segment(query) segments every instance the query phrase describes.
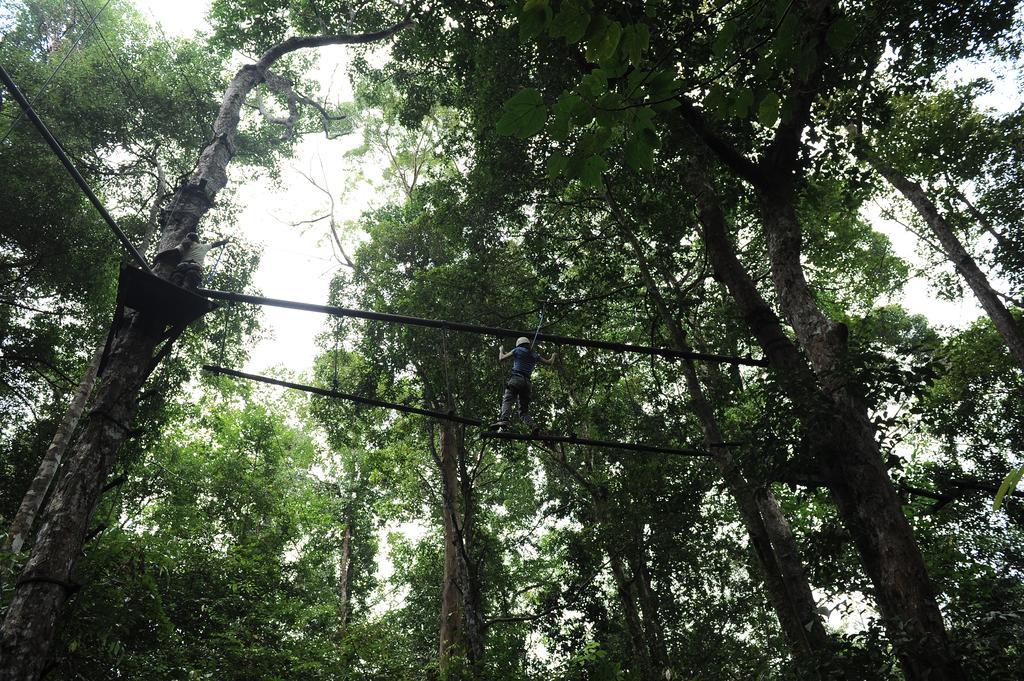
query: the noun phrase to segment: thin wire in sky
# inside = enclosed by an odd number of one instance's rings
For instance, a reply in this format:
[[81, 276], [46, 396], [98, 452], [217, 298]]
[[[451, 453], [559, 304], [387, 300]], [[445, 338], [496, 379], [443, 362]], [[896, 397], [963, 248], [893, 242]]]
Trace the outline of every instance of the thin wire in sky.
[[[94, 17], [92, 16], [89, 23], [79, 35], [72, 46], [65, 54], [60, 62], [43, 84], [30, 102], [31, 103], [39, 98], [45, 91], [50, 83], [78, 47], [82, 40], [89, 31], [91, 27], [111, 2], [111, 0], [107, 1]], [[22, 112], [19, 110], [13, 121], [12, 121], [0, 142], [1, 145], [7, 140], [15, 125], [21, 120]], [[58, 40], [59, 41], [70, 29], [70, 24]], [[88, 10], [85, 14], [89, 15]]]

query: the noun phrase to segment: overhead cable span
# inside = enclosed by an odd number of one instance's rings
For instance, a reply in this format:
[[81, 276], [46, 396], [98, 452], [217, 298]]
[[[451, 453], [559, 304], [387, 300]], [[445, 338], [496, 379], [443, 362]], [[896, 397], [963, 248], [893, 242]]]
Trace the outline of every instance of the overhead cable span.
[[204, 365], [203, 369], [207, 372], [269, 384], [306, 392], [326, 397], [344, 400], [375, 407], [384, 408], [401, 412], [416, 414], [444, 420], [476, 426], [482, 425], [480, 420], [465, 417], [450, 413], [429, 410], [398, 403], [391, 402], [298, 383], [281, 380], [266, 376], [248, 373], [213, 365]]
[[[414, 317], [410, 316], [299, 302], [231, 292], [203, 289], [196, 292], [212, 299], [314, 312], [336, 316], [357, 318], [408, 325], [451, 330], [501, 337], [531, 336], [532, 332], [496, 327]], [[683, 351], [607, 341], [577, 338], [539, 333], [536, 338], [553, 344], [583, 347], [638, 354], [658, 356], [673, 360], [685, 359], [721, 363], [767, 367], [769, 362], [765, 359]]]
[[8, 73], [0, 65], [0, 79], [21, 107], [25, 114], [56, 155], [76, 183], [96, 209], [127, 251], [139, 266], [147, 272], [152, 273], [151, 269], [142, 255], [119, 227], [84, 179], [63, 148], [36, 113], [27, 99], [10, 77]]
[[716, 456], [712, 453], [705, 450], [674, 448], [655, 445], [597, 440], [579, 437], [541, 434], [529, 435], [505, 432], [491, 432], [483, 432], [480, 437], [485, 438], [524, 441], [538, 441], [550, 443], [564, 443], [630, 451], [687, 456], [710, 457]]

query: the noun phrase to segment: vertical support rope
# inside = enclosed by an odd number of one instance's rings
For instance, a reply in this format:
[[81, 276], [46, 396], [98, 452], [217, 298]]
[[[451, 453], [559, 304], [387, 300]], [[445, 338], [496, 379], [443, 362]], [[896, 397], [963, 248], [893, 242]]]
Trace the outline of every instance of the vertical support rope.
[[542, 306], [540, 312], [538, 324], [535, 331], [533, 338], [531, 342], [531, 350], [535, 350], [536, 341], [540, 330], [543, 324], [544, 319], [544, 315], [545, 309], [549, 301], [547, 299]]
[[221, 248], [217, 258], [213, 266], [208, 274], [204, 283], [204, 288], [208, 288], [216, 272], [223, 256], [228, 247], [229, 246], [225, 245], [221, 247]]

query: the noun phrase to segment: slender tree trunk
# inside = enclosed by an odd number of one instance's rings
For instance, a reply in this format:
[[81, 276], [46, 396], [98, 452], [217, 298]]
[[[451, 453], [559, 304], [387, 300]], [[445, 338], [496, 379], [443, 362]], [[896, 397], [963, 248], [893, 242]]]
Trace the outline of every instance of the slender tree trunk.
[[662, 676], [671, 667], [662, 622], [658, 596], [651, 585], [652, 579], [648, 568], [646, 551], [643, 540], [642, 528], [634, 527], [634, 536], [628, 560], [643, 621], [645, 638], [651, 661], [658, 676]]
[[[686, 386], [691, 399], [691, 406], [701, 423], [706, 445], [715, 453], [715, 460], [739, 511], [756, 557], [769, 599], [777, 616], [794, 661], [801, 675], [807, 678], [826, 678], [828, 670], [839, 670], [834, 658], [835, 644], [824, 628], [796, 543], [789, 526], [770, 490], [751, 484], [746, 478], [727, 449], [714, 446], [725, 441], [713, 409], [707, 399], [693, 363], [687, 359], [682, 365]], [[650, 265], [642, 246], [613, 201], [608, 200], [620, 224], [624, 237], [631, 247], [649, 294], [669, 332], [675, 349], [683, 351], [691, 350], [682, 327], [669, 309], [653, 277]], [[765, 512], [771, 514], [770, 521]]]
[[351, 558], [353, 531], [351, 519], [347, 517], [342, 538], [341, 554], [339, 562], [339, 615], [340, 625], [343, 632], [347, 629], [349, 621], [351, 608]]
[[471, 559], [471, 549], [475, 546], [476, 516], [477, 508], [472, 480], [467, 465], [464, 427], [458, 427], [456, 431], [457, 437], [457, 460], [459, 475], [459, 485], [463, 513], [461, 550], [459, 554], [462, 583], [464, 627], [470, 662], [475, 665], [484, 659], [484, 624], [478, 560]]
[[95, 351], [58, 428], [21, 503], [13, 521], [2, 550], [17, 553], [21, 551], [32, 528], [46, 494], [59, 468], [71, 437], [80, 420], [92, 391], [103, 349], [101, 344]]
[[809, 291], [799, 262], [800, 232], [791, 205], [767, 197], [762, 199], [774, 283], [782, 305], [813, 365], [813, 374], [736, 256], [726, 231], [724, 215], [703, 169], [694, 161], [684, 178], [697, 199], [706, 244], [714, 270], [737, 303], [741, 313], [770, 360], [789, 397], [804, 409], [808, 434], [840, 514], [857, 547], [866, 572], [874, 586], [876, 600], [908, 679], [952, 680], [964, 677], [950, 646], [923, 559], [882, 462], [865, 409], [847, 391], [841, 361], [845, 345], [844, 328], [824, 317]]
[[863, 153], [863, 157], [894, 187], [912, 204], [929, 228], [941, 247], [944, 253], [967, 283], [994, 326], [1003, 338], [1015, 361], [1024, 369], [1024, 330], [1005, 306], [974, 259], [962, 244], [951, 226], [935, 205], [928, 197], [920, 184], [910, 179], [871, 153]]
[[459, 552], [460, 535], [457, 525], [459, 521], [455, 501], [458, 497], [456, 451], [454, 428], [446, 423], [441, 430], [439, 449], [443, 503], [442, 512], [444, 543], [444, 554], [439, 637], [439, 658], [442, 668], [449, 664], [452, 658], [465, 655], [461, 589], [461, 574]]
[[446, 422], [441, 429], [439, 462], [442, 484], [442, 516], [444, 528], [445, 552], [442, 588], [441, 617], [439, 637], [439, 657], [442, 668], [450, 664], [455, 657], [464, 657], [474, 666], [483, 659], [483, 623], [479, 585], [475, 567], [470, 557], [474, 519], [472, 491], [465, 469], [464, 440], [456, 425]]
[[[158, 340], [144, 331], [138, 315], [132, 310], [114, 338], [104, 375], [100, 379], [86, 425], [72, 443], [67, 464], [46, 506], [34, 550], [19, 579], [0, 632], [0, 681], [37, 681], [48, 660], [60, 609], [68, 597], [72, 572], [83, 545], [89, 520], [107, 477], [116, 464], [118, 449], [128, 435], [128, 426], [135, 414], [137, 397], [144, 381]], [[212, 206], [216, 195], [227, 183], [227, 167], [235, 152], [235, 141], [241, 107], [247, 95], [266, 77], [267, 70], [281, 57], [299, 49], [335, 44], [363, 43], [386, 39], [411, 23], [407, 21], [375, 34], [292, 37], [270, 48], [257, 63], [240, 68], [226, 90], [214, 126], [214, 140], [202, 151], [198, 165], [189, 180], [176, 193], [162, 224], [161, 250], [176, 246], [188, 232], [196, 231], [199, 221]], [[168, 280], [172, 266], [159, 263], [154, 269], [156, 275]]]
[[633, 579], [626, 574], [626, 569], [622, 556], [616, 551], [610, 554], [610, 565], [615, 579], [620, 602], [622, 607], [627, 630], [629, 634], [635, 663], [641, 679], [645, 681], [658, 681], [658, 672], [650, 654], [633, 587]]

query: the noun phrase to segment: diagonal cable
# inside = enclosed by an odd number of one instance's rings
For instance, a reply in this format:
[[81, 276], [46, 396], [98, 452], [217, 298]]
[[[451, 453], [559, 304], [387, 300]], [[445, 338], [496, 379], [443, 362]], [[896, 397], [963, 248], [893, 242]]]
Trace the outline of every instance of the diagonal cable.
[[[48, 86], [70, 57], [75, 51], [91, 27], [106, 8], [112, 0], [108, 0], [100, 9], [95, 16], [91, 16], [87, 10], [86, 14], [90, 17], [90, 22], [74, 42], [72, 46], [65, 54], [61, 61], [39, 89], [33, 99], [36, 100], [45, 92]], [[23, 112], [19, 110], [13, 121], [12, 121], [4, 135], [0, 140], [0, 144], [3, 144], [8, 138], [14, 127], [21, 118]], [[58, 40], [62, 39], [63, 35]]]

